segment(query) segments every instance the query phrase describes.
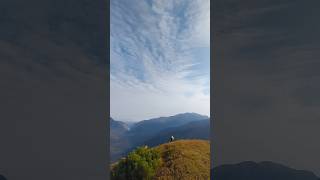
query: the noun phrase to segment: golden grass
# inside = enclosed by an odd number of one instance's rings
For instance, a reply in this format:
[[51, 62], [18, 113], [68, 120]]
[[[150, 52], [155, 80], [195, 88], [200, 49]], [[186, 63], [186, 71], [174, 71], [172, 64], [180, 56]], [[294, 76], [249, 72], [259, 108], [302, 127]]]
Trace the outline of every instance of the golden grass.
[[177, 180], [181, 179], [186, 180], [205, 180], [210, 179], [210, 145], [209, 141], [201, 140], [181, 140], [163, 144], [155, 148], [160, 151], [162, 160], [163, 163], [156, 173], [155, 179], [160, 180]]

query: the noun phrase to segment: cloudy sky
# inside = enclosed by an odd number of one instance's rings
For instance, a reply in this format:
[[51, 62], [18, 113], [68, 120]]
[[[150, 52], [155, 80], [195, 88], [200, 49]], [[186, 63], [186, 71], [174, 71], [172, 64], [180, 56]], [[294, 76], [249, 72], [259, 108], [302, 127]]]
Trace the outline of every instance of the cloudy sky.
[[206, 115], [209, 115], [210, 109], [210, 70], [209, 66], [210, 62], [210, 11], [209, 0], [111, 0], [110, 67], [110, 83], [111, 89], [110, 96], [111, 116], [116, 119], [123, 120], [141, 120], [161, 116], [166, 116], [186, 112], [194, 112]]

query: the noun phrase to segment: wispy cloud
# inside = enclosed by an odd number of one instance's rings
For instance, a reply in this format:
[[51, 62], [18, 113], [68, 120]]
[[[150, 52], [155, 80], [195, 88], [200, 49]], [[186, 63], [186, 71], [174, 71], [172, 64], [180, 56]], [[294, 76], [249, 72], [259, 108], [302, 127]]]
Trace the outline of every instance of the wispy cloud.
[[209, 114], [209, 83], [210, 79], [209, 75], [210, 69], [209, 70], [210, 22], [210, 0], [141, 0], [137, 1], [127, 0], [111, 0], [111, 7], [111, 108], [111, 115], [116, 118], [125, 119], [140, 119], [189, 111], [205, 114]]

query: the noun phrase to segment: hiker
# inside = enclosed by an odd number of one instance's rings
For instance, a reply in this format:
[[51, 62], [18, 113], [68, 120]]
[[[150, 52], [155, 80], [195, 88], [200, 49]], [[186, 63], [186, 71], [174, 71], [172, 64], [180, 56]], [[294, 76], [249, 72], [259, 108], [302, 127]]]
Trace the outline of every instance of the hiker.
[[170, 142], [173, 142], [174, 141], [174, 137], [172, 136], [171, 135]]

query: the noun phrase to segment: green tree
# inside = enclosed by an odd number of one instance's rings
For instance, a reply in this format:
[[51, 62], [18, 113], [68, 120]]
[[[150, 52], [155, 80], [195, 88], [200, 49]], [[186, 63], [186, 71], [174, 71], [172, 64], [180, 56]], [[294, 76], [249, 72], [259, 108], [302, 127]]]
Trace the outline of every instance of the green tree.
[[145, 147], [140, 147], [128, 154], [128, 156], [122, 159], [113, 167], [112, 166], [111, 175], [111, 179], [114, 180], [151, 180], [152, 178], [155, 174], [157, 167], [159, 167], [161, 163], [160, 153], [156, 150], [151, 148]]

